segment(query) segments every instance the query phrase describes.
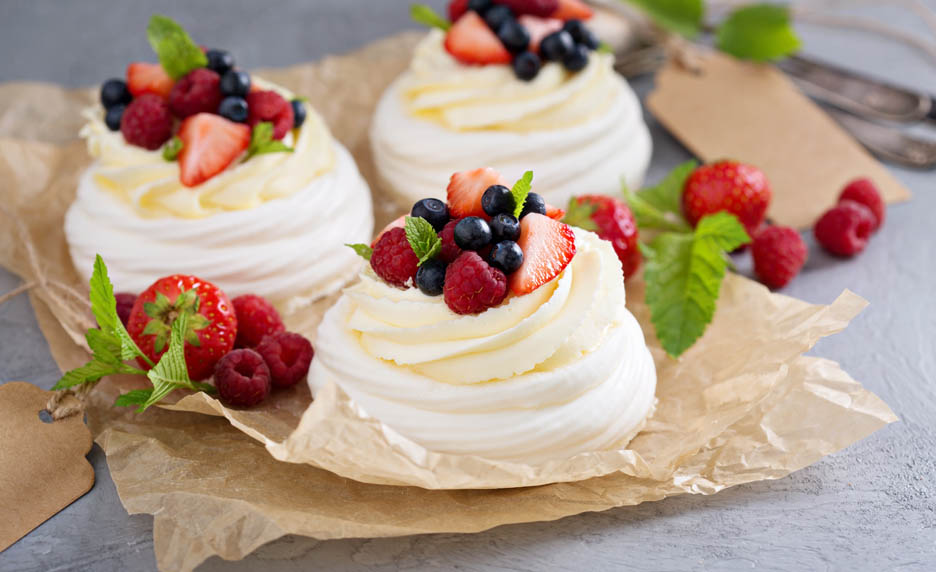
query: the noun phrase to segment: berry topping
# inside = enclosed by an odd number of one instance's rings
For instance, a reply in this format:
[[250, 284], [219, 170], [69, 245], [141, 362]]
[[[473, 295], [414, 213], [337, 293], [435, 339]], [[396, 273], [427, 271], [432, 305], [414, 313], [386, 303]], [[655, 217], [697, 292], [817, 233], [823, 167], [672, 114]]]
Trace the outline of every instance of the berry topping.
[[294, 123], [293, 106], [275, 91], [253, 91], [246, 96], [248, 107], [248, 124], [252, 127], [261, 122], [272, 122], [274, 127], [273, 138], [278, 140], [283, 138], [293, 127]]
[[234, 67], [235, 63], [233, 57], [228, 51], [216, 49], [210, 49], [205, 52], [208, 61], [207, 68], [220, 76], [223, 75]]
[[169, 106], [174, 115], [182, 119], [198, 113], [213, 113], [217, 111], [222, 98], [219, 86], [221, 77], [215, 72], [205, 68], [198, 68], [187, 74], [176, 82], [169, 94]]
[[507, 21], [513, 19], [514, 15], [511, 9], [507, 5], [496, 4], [487, 10], [484, 14], [484, 19], [491, 30], [499, 30], [502, 25]]
[[831, 253], [840, 256], [852, 256], [862, 251], [865, 247], [873, 229], [875, 220], [873, 212], [861, 203], [846, 199], [840, 201], [838, 205], [824, 213], [815, 225], [814, 230], [815, 237], [822, 247]]
[[256, 349], [268, 366], [272, 385], [277, 388], [285, 388], [292, 387], [307, 375], [314, 353], [312, 345], [306, 338], [299, 334], [287, 332], [279, 332], [264, 337]]
[[593, 15], [593, 10], [581, 0], [558, 0], [558, 6], [555, 12], [551, 13], [551, 17], [563, 20], [589, 20]]
[[144, 94], [137, 97], [129, 104], [122, 114], [120, 126], [121, 131], [127, 143], [151, 150], [156, 150], [172, 136], [173, 119], [166, 101], [156, 94]]
[[447, 189], [447, 202], [450, 214], [454, 218], [460, 218], [470, 216], [476, 216], [481, 217], [485, 216], [482, 204], [482, 197], [487, 188], [493, 185], [505, 185], [505, 181], [498, 172], [488, 167], [453, 174]]
[[523, 15], [518, 20], [528, 31], [530, 36], [529, 51], [538, 52], [541, 41], [547, 36], [564, 28], [561, 20], [550, 18], [543, 18], [527, 15]]
[[235, 342], [235, 348], [251, 348], [257, 346], [265, 336], [279, 332], [284, 331], [285, 327], [279, 314], [273, 305], [261, 296], [249, 294], [236, 297], [231, 301], [236, 314], [238, 327]]
[[294, 119], [293, 128], [297, 128], [301, 127], [305, 120], [307, 115], [307, 110], [302, 100], [294, 99], [290, 101], [291, 107], [292, 105]]
[[468, 0], [467, 5], [467, 9], [483, 14], [490, 8], [493, 3], [492, 0]]
[[506, 48], [511, 52], [516, 53], [526, 51], [530, 43], [530, 34], [525, 27], [516, 20], [510, 19], [503, 23], [497, 30], [497, 36]]
[[543, 38], [539, 45], [539, 51], [541, 56], [544, 60], [555, 61], [563, 61], [565, 57], [573, 51], [575, 44], [570, 34], [563, 30], [559, 30], [548, 35]]
[[489, 244], [492, 238], [492, 233], [488, 224], [484, 219], [472, 216], [461, 219], [456, 225], [454, 229], [454, 240], [456, 245], [463, 250], [479, 250]]
[[419, 260], [414, 252], [407, 239], [405, 229], [397, 227], [389, 230], [380, 237], [375, 246], [371, 257], [370, 264], [377, 275], [388, 283], [398, 287], [408, 287], [415, 278], [417, 272]]
[[245, 72], [232, 69], [221, 75], [220, 88], [223, 95], [228, 96], [235, 96], [246, 97], [251, 90], [251, 81], [249, 75]]
[[394, 228], [405, 228], [405, 223], [406, 215], [402, 215], [390, 223], [385, 227], [381, 231], [375, 238], [371, 243], [371, 247], [374, 247], [376, 244], [385, 233]]
[[100, 96], [100, 102], [108, 110], [117, 105], [128, 105], [132, 99], [132, 95], [128, 89], [127, 84], [123, 81], [119, 79], [109, 79], [101, 85]]
[[451, 219], [439, 234], [442, 244], [441, 250], [439, 256], [440, 259], [447, 263], [451, 263], [462, 253], [462, 249], [455, 243], [454, 234], [455, 228], [461, 219]]
[[566, 213], [566, 211], [558, 207], [556, 207], [547, 203], [545, 215], [555, 220], [560, 221], [562, 220]]
[[420, 291], [429, 296], [437, 296], [443, 293], [447, 264], [438, 258], [433, 258], [419, 266], [416, 276], [416, 284]]
[[449, 215], [447, 206], [443, 201], [433, 198], [428, 198], [421, 200], [414, 204], [411, 213], [411, 217], [421, 217], [430, 223], [436, 231], [441, 231], [449, 221]]
[[468, 10], [468, 0], [452, 0], [448, 6], [449, 21], [453, 23], [460, 19]]
[[574, 233], [569, 226], [537, 213], [532, 213], [520, 220], [521, 236], [517, 242], [522, 250], [524, 258], [522, 265], [510, 277], [510, 288], [513, 293], [519, 295], [530, 293], [559, 275], [571, 261], [576, 251]]
[[753, 241], [752, 250], [755, 271], [761, 282], [772, 288], [780, 288], [786, 285], [799, 273], [807, 258], [807, 247], [800, 235], [791, 227], [767, 226], [758, 232]]
[[540, 57], [531, 51], [526, 51], [516, 55], [513, 61], [513, 66], [514, 72], [517, 78], [524, 81], [529, 81], [535, 78], [538, 74], [541, 67]]
[[506, 274], [510, 274], [517, 270], [523, 263], [523, 252], [519, 245], [513, 240], [504, 240], [495, 244], [490, 253], [488, 259], [492, 266], [501, 270]]
[[621, 263], [624, 277], [629, 279], [638, 270], [641, 260], [641, 256], [638, 245], [638, 228], [631, 210], [624, 202], [606, 195], [584, 195], [570, 200], [569, 210], [565, 220], [568, 224], [595, 232], [599, 237], [611, 243]]
[[227, 96], [221, 102], [217, 110], [219, 115], [233, 122], [242, 123], [246, 122], [248, 115], [248, 106], [246, 101], [243, 97], [235, 96]]
[[[171, 325], [182, 312], [188, 314], [187, 330], [185, 336], [184, 354], [190, 379], [197, 381], [209, 377], [220, 359], [233, 348], [237, 327], [237, 319], [232, 305], [223, 291], [213, 284], [193, 276], [183, 275], [173, 275], [160, 279], [140, 294], [133, 306], [127, 329], [130, 336], [148, 358], [155, 364], [168, 347]], [[139, 358], [140, 367], [149, 368], [149, 364]]]
[[449, 265], [446, 271], [444, 289], [444, 299], [448, 307], [457, 314], [477, 314], [491, 307], [499, 305], [507, 295], [507, 278], [501, 270], [492, 267], [486, 263], [478, 253], [472, 252], [464, 252], [453, 262]]
[[120, 130], [122, 117], [127, 106], [120, 104], [122, 105], [115, 105], [105, 111], [105, 123], [109, 130], [114, 131]]
[[248, 349], [237, 349], [226, 354], [217, 364], [214, 374], [214, 382], [220, 397], [224, 402], [234, 406], [250, 407], [259, 404], [269, 395], [271, 388], [271, 376], [270, 371], [262, 356], [254, 350]]
[[886, 209], [885, 204], [878, 190], [871, 180], [865, 178], [861, 178], [852, 181], [844, 188], [839, 197], [839, 201], [846, 200], [854, 201], [864, 205], [871, 211], [874, 217], [874, 225], [872, 230], [876, 231], [884, 222]]
[[444, 42], [446, 50], [459, 61], [465, 64], [506, 64], [511, 62], [511, 54], [503, 45], [498, 37], [477, 13], [469, 11], [457, 20], [448, 31]]
[[139, 97], [144, 94], [153, 94], [167, 100], [174, 83], [172, 79], [159, 64], [139, 62], [130, 63], [127, 69], [127, 88], [134, 97]]
[[534, 192], [530, 192], [525, 200], [523, 209], [520, 216], [521, 219], [529, 214], [533, 213], [545, 215], [547, 214], [547, 205], [542, 196]]
[[135, 294], [129, 293], [116, 293], [115, 296], [117, 313], [123, 325], [126, 327], [129, 321], [132, 309], [137, 297]]
[[682, 198], [684, 214], [691, 225], [695, 226], [703, 216], [717, 212], [724, 211], [735, 214], [752, 236], [763, 222], [771, 197], [771, 191], [766, 177], [763, 172], [755, 167], [737, 162], [725, 160], [701, 166], [694, 170], [685, 182]]
[[576, 19], [570, 19], [565, 22], [563, 29], [567, 31], [576, 43], [584, 45], [588, 48], [594, 50], [598, 48], [600, 44], [599, 40], [590, 29], [586, 26], [582, 20]]
[[547, 17], [551, 15], [556, 11], [560, 4], [558, 0], [496, 0], [496, 4], [502, 4], [507, 6], [518, 16], [530, 14], [534, 16]]
[[492, 217], [501, 213], [513, 213], [515, 208], [515, 200], [509, 188], [503, 185], [497, 185], [489, 186], [484, 192], [482, 196], [482, 208], [485, 213]]
[[572, 72], [580, 71], [587, 66], [589, 58], [589, 49], [584, 45], [580, 44], [576, 44], [573, 48], [562, 60], [564, 67], [568, 70]]
[[505, 240], [517, 241], [520, 235], [520, 225], [518, 220], [510, 214], [502, 213], [494, 216], [489, 224], [492, 232], [492, 241], [496, 243]]
[[230, 121], [220, 116], [207, 113], [200, 113], [183, 120], [178, 135], [184, 145], [178, 156], [182, 184], [190, 187], [198, 185], [216, 175], [225, 169], [242, 153], [247, 149], [250, 138], [250, 129], [245, 125]]

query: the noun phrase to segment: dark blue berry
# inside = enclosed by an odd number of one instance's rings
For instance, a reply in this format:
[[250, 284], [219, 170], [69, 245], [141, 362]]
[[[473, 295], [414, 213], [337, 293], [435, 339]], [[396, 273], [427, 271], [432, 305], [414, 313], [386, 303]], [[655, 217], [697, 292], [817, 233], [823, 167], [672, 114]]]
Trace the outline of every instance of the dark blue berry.
[[519, 220], [510, 214], [502, 213], [494, 216], [489, 224], [492, 232], [492, 239], [494, 243], [506, 240], [511, 240], [515, 241], [519, 239], [520, 233], [520, 229]]
[[109, 109], [117, 105], [126, 105], [130, 103], [132, 99], [132, 95], [129, 91], [125, 82], [119, 79], [110, 79], [102, 84], [100, 92], [100, 101], [105, 108]]
[[514, 19], [509, 19], [503, 23], [497, 31], [497, 35], [504, 46], [510, 51], [514, 53], [522, 52], [528, 49], [530, 41], [530, 35], [524, 26]]
[[447, 265], [440, 259], [434, 258], [428, 260], [418, 267], [416, 278], [416, 285], [423, 293], [429, 296], [437, 296], [443, 294], [445, 276]]
[[442, 230], [450, 218], [446, 204], [442, 201], [434, 198], [426, 198], [415, 203], [411, 211], [411, 217], [421, 217], [430, 223], [437, 232]]
[[235, 122], [242, 123], [246, 121], [248, 117], [248, 105], [246, 101], [243, 97], [233, 96], [228, 96], [223, 99], [220, 104], [218, 110], [218, 115]]
[[477, 12], [483, 16], [486, 11], [492, 6], [492, 0], [469, 0], [467, 5], [467, 9]]
[[495, 244], [490, 253], [489, 258], [489, 263], [493, 266], [502, 270], [505, 274], [509, 274], [517, 270], [523, 264], [523, 252], [519, 245], [513, 240], [504, 240]]
[[119, 104], [108, 108], [105, 115], [105, 123], [110, 131], [116, 131], [120, 130], [122, 116], [125, 109], [125, 105]]
[[230, 53], [224, 50], [215, 49], [211, 49], [205, 52], [208, 61], [207, 68], [221, 75], [223, 75], [234, 67], [234, 60]]
[[491, 30], [497, 31], [506, 21], [515, 19], [512, 11], [507, 5], [498, 4], [489, 8], [484, 14], [484, 19]]
[[570, 34], [564, 30], [559, 30], [544, 37], [540, 44], [540, 54], [544, 60], [558, 61], [562, 61], [565, 56], [573, 50], [575, 44]]
[[591, 30], [587, 27], [583, 21], [574, 19], [565, 22], [563, 29], [568, 32], [576, 43], [584, 45], [593, 51], [599, 47], [600, 42]]
[[302, 126], [306, 118], [306, 108], [302, 101], [297, 99], [293, 99], [291, 103], [293, 109], [294, 117], [294, 128], [298, 128]]
[[222, 94], [229, 96], [235, 96], [246, 97], [250, 90], [251, 84], [249, 75], [245, 72], [238, 70], [230, 70], [221, 76], [220, 87]]
[[500, 213], [513, 213], [515, 206], [515, 201], [509, 188], [502, 185], [492, 185], [486, 189], [482, 196], [482, 208], [486, 214], [492, 217]]
[[457, 246], [464, 250], [478, 250], [489, 244], [492, 238], [491, 230], [488, 224], [484, 219], [477, 217], [467, 217], [462, 219], [455, 225], [454, 234], [454, 240]]
[[538, 194], [533, 192], [529, 192], [525, 201], [524, 207], [521, 213], [521, 219], [528, 214], [535, 213], [546, 215], [546, 204], [544, 199]]
[[529, 81], [535, 78], [539, 73], [541, 66], [541, 60], [536, 54], [530, 51], [524, 51], [515, 56], [513, 62], [513, 67], [516, 77], [524, 81]]
[[587, 66], [589, 57], [589, 50], [585, 45], [577, 44], [570, 53], [565, 56], [562, 61], [565, 68], [570, 71], [575, 72], [582, 70]]

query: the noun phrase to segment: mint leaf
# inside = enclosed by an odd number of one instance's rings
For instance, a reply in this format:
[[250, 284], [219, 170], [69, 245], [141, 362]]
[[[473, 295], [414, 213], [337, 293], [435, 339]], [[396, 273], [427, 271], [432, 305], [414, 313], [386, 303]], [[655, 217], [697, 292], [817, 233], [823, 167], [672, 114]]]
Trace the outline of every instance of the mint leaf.
[[153, 385], [153, 389], [148, 399], [136, 411], [141, 412], [161, 400], [174, 390], [178, 388], [194, 389], [194, 385], [189, 378], [184, 353], [185, 337], [188, 330], [189, 314], [185, 312], [181, 312], [172, 324], [169, 346], [156, 365], [146, 374]]
[[450, 22], [436, 13], [430, 6], [423, 4], [411, 4], [410, 9], [410, 17], [415, 22], [426, 26], [439, 28], [446, 32], [451, 26]]
[[246, 155], [242, 162], [245, 162], [255, 155], [278, 152], [291, 152], [294, 150], [281, 141], [273, 139], [274, 128], [272, 122], [262, 122], [255, 125], [252, 130], [251, 138]]
[[691, 230], [682, 214], [681, 198], [685, 181], [697, 166], [697, 161], [691, 160], [677, 166], [655, 186], [647, 187], [637, 192], [633, 192], [625, 186], [623, 190], [625, 200], [631, 208], [638, 226], [642, 230], [659, 230], [679, 232], [687, 232]]
[[532, 187], [533, 171], [526, 171], [522, 177], [517, 181], [510, 190], [515, 202], [514, 215], [515, 218], [519, 219], [526, 201], [527, 196], [531, 190]]
[[562, 221], [569, 225], [578, 227], [588, 231], [597, 232], [598, 228], [596, 223], [591, 218], [598, 206], [587, 200], [580, 201], [575, 197], [571, 197], [566, 208], [566, 213]]
[[169, 162], [175, 161], [183, 146], [183, 143], [180, 137], [176, 135], [171, 138], [163, 147], [162, 154], [163, 159]]
[[738, 58], [761, 62], [784, 57], [798, 50], [800, 46], [800, 41], [792, 26], [788, 7], [774, 4], [756, 4], [742, 7], [734, 11], [717, 29], [716, 44], [719, 49]]
[[103, 377], [120, 372], [120, 364], [115, 364], [100, 360], [93, 359], [84, 365], [66, 372], [51, 389], [58, 390], [86, 383], [97, 381]]
[[207, 58], [200, 48], [180, 25], [171, 19], [155, 13], [151, 18], [147, 27], [147, 37], [163, 68], [172, 79], [179, 79], [194, 69], [208, 66]]
[[607, 42], [601, 41], [598, 46], [596, 52], [603, 54], [613, 54], [614, 52], [613, 48]]
[[442, 243], [435, 230], [430, 223], [421, 217], [416, 217], [406, 216], [404, 228], [407, 240], [419, 260], [418, 265], [420, 266], [428, 260], [436, 256], [441, 250]]
[[373, 253], [373, 249], [368, 245], [360, 243], [356, 243], [352, 244], [345, 244], [345, 246], [352, 248], [355, 252], [357, 254], [366, 260], [370, 261]]
[[141, 406], [149, 400], [153, 392], [153, 389], [141, 389], [139, 390], [132, 390], [126, 393], [119, 395], [112, 406], [119, 407]]
[[703, 0], [625, 0], [642, 10], [652, 21], [661, 27], [691, 39], [696, 37], [700, 32], [704, 17], [705, 8]]
[[734, 215], [722, 212], [703, 217], [692, 234], [668, 232], [658, 235], [649, 246], [642, 246], [646, 259], [645, 279], [646, 283], [646, 299], [657, 336], [666, 352], [677, 358], [701, 336], [712, 319], [727, 263], [725, 254], [750, 241], [745, 229]]

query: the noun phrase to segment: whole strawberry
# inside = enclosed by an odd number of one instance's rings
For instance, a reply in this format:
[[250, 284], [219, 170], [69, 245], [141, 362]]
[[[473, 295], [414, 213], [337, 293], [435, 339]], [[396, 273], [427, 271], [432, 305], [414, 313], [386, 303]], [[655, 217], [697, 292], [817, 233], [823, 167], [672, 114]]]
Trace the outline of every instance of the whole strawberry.
[[839, 201], [850, 200], [864, 205], [870, 210], [874, 218], [874, 223], [872, 231], [877, 231], [884, 222], [886, 209], [885, 204], [878, 190], [871, 180], [866, 178], [859, 178], [848, 183], [842, 191], [839, 197]]
[[[225, 294], [214, 284], [190, 275], [172, 275], [160, 279], [139, 295], [132, 308], [127, 330], [132, 338], [147, 357], [155, 364], [168, 347], [172, 323], [183, 312], [189, 314], [188, 330], [185, 334], [185, 358], [189, 375], [192, 380], [201, 380], [211, 376], [218, 361], [233, 348], [237, 329], [237, 320], [233, 306]], [[140, 366], [147, 368], [148, 364], [139, 357]]]
[[874, 227], [874, 216], [871, 210], [862, 204], [849, 200], [841, 200], [838, 205], [825, 212], [814, 226], [814, 235], [822, 247], [829, 252], [838, 256], [849, 257], [859, 253], [865, 248]]
[[723, 211], [735, 214], [752, 236], [764, 220], [771, 198], [770, 186], [764, 173], [755, 167], [734, 161], [725, 160], [701, 166], [694, 170], [685, 183], [682, 197], [683, 211], [689, 223], [694, 227], [703, 216]]
[[793, 228], [776, 226], [767, 226], [755, 235], [752, 246], [752, 252], [755, 271], [761, 282], [772, 288], [780, 288], [786, 285], [799, 273], [807, 258], [807, 247], [800, 235]]
[[233, 298], [232, 303], [237, 319], [237, 333], [235, 341], [235, 348], [252, 348], [257, 346], [265, 336], [284, 331], [285, 327], [279, 314], [273, 305], [265, 299], [259, 296], [251, 294], [247, 294]]
[[629, 207], [620, 200], [604, 195], [584, 195], [571, 198], [564, 220], [565, 223], [594, 232], [601, 238], [611, 242], [617, 255], [621, 262], [625, 279], [635, 274], [640, 265], [641, 257], [638, 245], [638, 229], [633, 215]]

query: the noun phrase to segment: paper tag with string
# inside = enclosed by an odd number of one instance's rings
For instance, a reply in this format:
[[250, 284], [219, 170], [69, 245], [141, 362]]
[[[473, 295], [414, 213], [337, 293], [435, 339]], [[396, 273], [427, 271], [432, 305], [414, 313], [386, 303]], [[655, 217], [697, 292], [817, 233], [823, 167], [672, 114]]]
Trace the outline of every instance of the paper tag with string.
[[[12, 382], [0, 386], [0, 552], [89, 491], [94, 482], [94, 472], [86, 457], [92, 445], [92, 437], [80, 414], [81, 408], [67, 401], [76, 399], [67, 395], [64, 402], [53, 398], [63, 395], [42, 390], [28, 383]], [[54, 420], [47, 410], [49, 406], [57, 407], [56, 416], [61, 418]]]

